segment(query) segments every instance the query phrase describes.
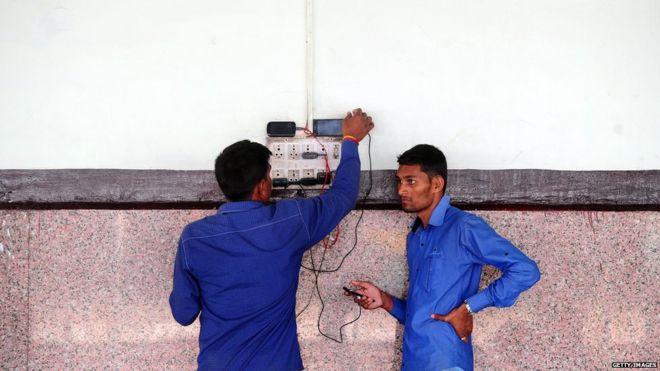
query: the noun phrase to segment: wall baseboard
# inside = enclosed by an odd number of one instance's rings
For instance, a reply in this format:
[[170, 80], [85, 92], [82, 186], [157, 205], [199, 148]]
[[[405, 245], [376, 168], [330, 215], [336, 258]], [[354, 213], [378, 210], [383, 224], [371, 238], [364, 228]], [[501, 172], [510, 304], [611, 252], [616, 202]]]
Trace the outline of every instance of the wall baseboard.
[[[212, 171], [77, 169], [60, 169], [56, 170], [0, 170], [0, 209], [17, 208], [117, 208], [213, 208], [226, 200], [218, 188]], [[467, 209], [498, 208], [636, 210], [660, 210], [660, 170], [630, 171], [567, 171], [524, 169], [509, 170], [449, 170], [448, 191], [454, 204]], [[399, 205], [394, 170], [376, 170], [371, 173], [372, 183], [371, 191], [365, 201], [364, 196], [369, 188], [370, 178], [368, 170], [362, 172], [359, 208], [396, 209]], [[296, 186], [285, 190], [275, 189], [273, 195], [275, 199], [317, 195], [319, 190], [302, 190]]]

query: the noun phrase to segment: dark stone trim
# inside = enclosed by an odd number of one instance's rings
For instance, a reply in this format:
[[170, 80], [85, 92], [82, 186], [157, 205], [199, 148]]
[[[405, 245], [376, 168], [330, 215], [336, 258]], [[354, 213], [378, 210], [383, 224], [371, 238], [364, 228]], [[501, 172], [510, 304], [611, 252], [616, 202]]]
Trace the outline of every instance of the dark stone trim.
[[[144, 208], [213, 208], [226, 200], [217, 187], [213, 173], [208, 171], [143, 170], [76, 169], [58, 170], [0, 170], [0, 208], [35, 208], [39, 209], [70, 208], [109, 208], [113, 209]], [[454, 204], [469, 209], [500, 209], [505, 208], [526, 209], [656, 210], [660, 210], [660, 170], [634, 171], [564, 171], [526, 169], [522, 170], [449, 170], [448, 192]], [[359, 208], [376, 209], [396, 209], [400, 208], [394, 170], [376, 170], [371, 173], [373, 183], [368, 198], [363, 199], [369, 187], [369, 172], [363, 170]], [[312, 196], [318, 194], [318, 190], [307, 189], [303, 192], [297, 187], [291, 187], [287, 190], [275, 189], [273, 195], [277, 199], [299, 196]]]

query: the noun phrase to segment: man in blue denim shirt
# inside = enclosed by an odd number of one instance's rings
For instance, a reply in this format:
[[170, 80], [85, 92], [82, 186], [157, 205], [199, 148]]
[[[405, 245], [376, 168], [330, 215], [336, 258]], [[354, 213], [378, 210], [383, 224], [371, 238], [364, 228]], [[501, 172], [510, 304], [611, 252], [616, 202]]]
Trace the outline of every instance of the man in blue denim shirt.
[[169, 300], [172, 313], [176, 321], [185, 326], [190, 325], [200, 314], [200, 325], [198, 366], [200, 370], [303, 370], [296, 330], [295, 306], [299, 272], [303, 253], [326, 236], [355, 205], [359, 189], [360, 163], [357, 147], [358, 143], [374, 126], [372, 119], [358, 108], [343, 119], [343, 132], [342, 155], [331, 190], [320, 196], [308, 199], [288, 199], [272, 204], [268, 204], [272, 189], [269, 162], [270, 151], [262, 145], [245, 140], [227, 147], [216, 159], [216, 177], [221, 189], [229, 201], [220, 207], [218, 213], [190, 224], [182, 232], [174, 264], [173, 289]]
[[[507, 307], [513, 305], [520, 293], [534, 285], [541, 277], [536, 264], [508, 241], [500, 236], [481, 218], [451, 206], [449, 197], [445, 195], [447, 176], [447, 166], [444, 154], [432, 145], [417, 145], [397, 158], [400, 166], [397, 172], [399, 193], [404, 211], [418, 214], [407, 237], [407, 259], [409, 270], [409, 284], [407, 301], [394, 297], [368, 282], [354, 280], [352, 284], [360, 288], [357, 292], [364, 297], [354, 300], [367, 309], [384, 308], [404, 326], [402, 370], [473, 370], [473, 360], [471, 336], [473, 322], [472, 315], [487, 307]], [[486, 264], [496, 266], [503, 274], [480, 293], [478, 291], [482, 268]]]

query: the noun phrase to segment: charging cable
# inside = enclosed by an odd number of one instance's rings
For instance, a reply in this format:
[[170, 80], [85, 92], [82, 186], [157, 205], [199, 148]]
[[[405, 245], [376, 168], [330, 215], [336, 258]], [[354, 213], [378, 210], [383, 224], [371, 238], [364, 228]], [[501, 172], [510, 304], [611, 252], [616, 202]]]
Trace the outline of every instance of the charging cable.
[[[314, 284], [321, 303], [321, 310], [318, 317], [317, 326], [319, 333], [325, 337], [338, 343], [343, 343], [343, 328], [357, 321], [361, 316], [362, 308], [358, 306], [359, 311], [356, 318], [340, 326], [339, 331], [339, 340], [328, 335], [321, 330], [320, 323], [325, 306], [319, 286], [318, 279], [321, 273], [328, 273], [337, 272], [342, 266], [347, 257], [355, 250], [358, 242], [358, 229], [364, 214], [364, 206], [371, 192], [373, 184], [371, 149], [371, 135], [368, 133], [369, 143], [368, 141], [369, 175], [369, 184], [362, 202], [362, 208], [354, 229], [354, 243], [350, 250], [343, 256], [338, 266], [333, 269], [324, 270], [323, 265], [327, 249], [323, 248], [323, 253], [320, 260], [318, 269], [316, 269], [315, 263], [313, 257], [313, 252], [310, 248], [310, 255], [311, 267], [308, 267], [301, 263], [302, 268], [312, 271], [314, 275]], [[313, 294], [312, 292], [306, 305], [296, 316], [300, 316], [310, 305]], [[336, 239], [333, 244], [336, 243]]]

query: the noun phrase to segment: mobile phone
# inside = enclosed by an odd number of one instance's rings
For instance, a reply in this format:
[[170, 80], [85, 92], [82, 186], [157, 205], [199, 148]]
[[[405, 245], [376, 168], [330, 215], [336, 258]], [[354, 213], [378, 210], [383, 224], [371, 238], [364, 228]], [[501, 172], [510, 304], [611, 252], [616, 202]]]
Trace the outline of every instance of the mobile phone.
[[296, 127], [295, 122], [287, 121], [271, 121], [273, 122], [268, 122], [267, 127], [267, 135], [270, 137], [294, 137], [296, 133]]
[[353, 296], [358, 299], [362, 299], [363, 297], [364, 296], [360, 294], [352, 290], [351, 290], [344, 286], [343, 289], [344, 291], [352, 296]]
[[342, 119], [313, 119], [313, 133], [317, 136], [342, 137], [343, 133], [342, 128]]

